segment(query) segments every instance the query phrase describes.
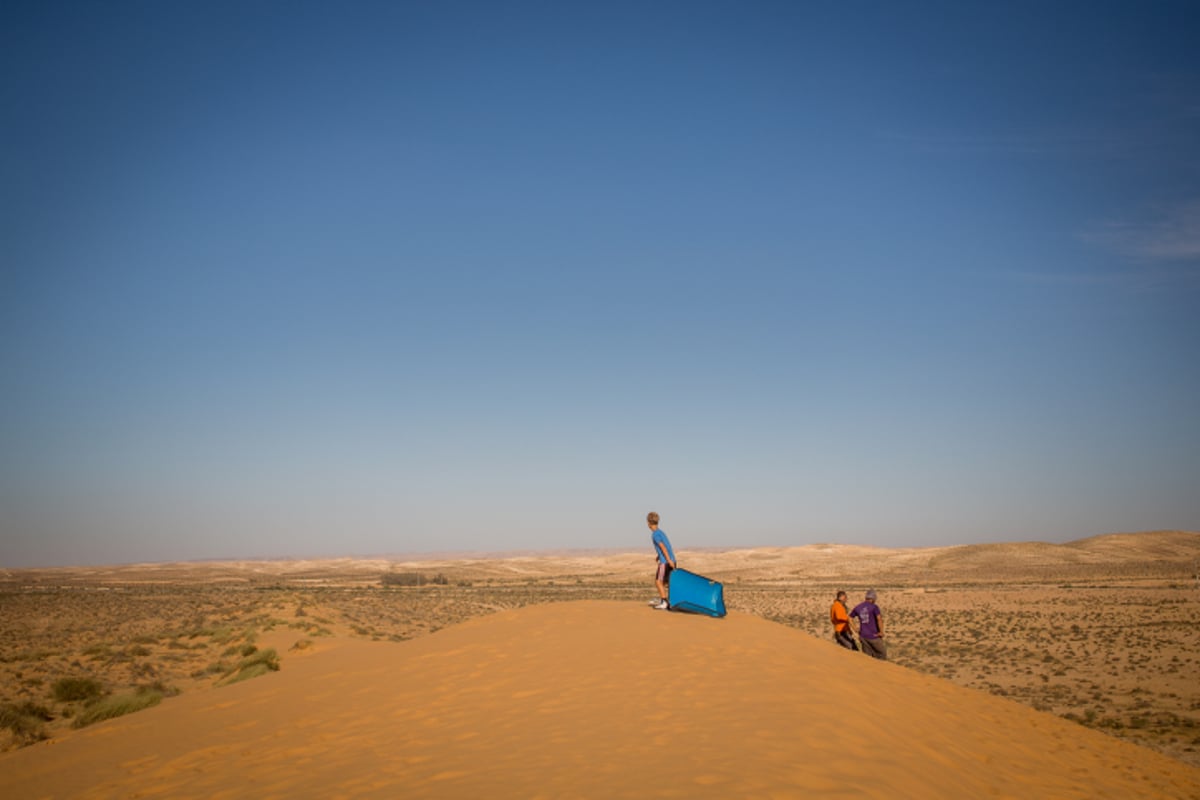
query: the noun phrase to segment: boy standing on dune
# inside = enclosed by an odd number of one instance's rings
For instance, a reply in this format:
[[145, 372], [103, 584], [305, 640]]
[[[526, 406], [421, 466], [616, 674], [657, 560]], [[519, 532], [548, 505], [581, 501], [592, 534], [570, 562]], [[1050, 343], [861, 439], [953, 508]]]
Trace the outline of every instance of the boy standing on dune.
[[669, 610], [668, 589], [670, 572], [676, 568], [677, 563], [669, 540], [665, 533], [659, 529], [659, 515], [652, 511], [647, 515], [647, 524], [652, 533], [651, 541], [655, 551], [657, 564], [655, 581], [660, 599], [653, 607], [660, 610]]

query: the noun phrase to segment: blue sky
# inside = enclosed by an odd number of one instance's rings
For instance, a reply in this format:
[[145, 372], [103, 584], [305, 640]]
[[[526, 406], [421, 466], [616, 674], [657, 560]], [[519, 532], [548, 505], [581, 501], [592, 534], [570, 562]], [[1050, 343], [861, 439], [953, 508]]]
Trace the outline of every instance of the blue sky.
[[1200, 15], [1190, 3], [837, 4], [819, 3], [7, 3], [0, 21], [0, 566], [207, 558], [647, 546], [643, 515], [655, 508], [677, 547], [847, 542], [897, 546], [1033, 539], [1059, 541], [1112, 531], [1200, 527], [1200, 61], [1194, 38]]

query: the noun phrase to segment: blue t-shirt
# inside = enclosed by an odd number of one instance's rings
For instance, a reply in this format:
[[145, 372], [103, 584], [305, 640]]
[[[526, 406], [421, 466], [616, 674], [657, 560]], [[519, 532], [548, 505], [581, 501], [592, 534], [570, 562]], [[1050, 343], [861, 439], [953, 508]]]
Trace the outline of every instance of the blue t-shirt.
[[[658, 562], [663, 563], [668, 563], [676, 561], [669, 539], [661, 529], [655, 529], [652, 533], [652, 545], [654, 548]], [[662, 543], [669, 557], [665, 559], [660, 548], [658, 547], [658, 543]]]
[[860, 624], [859, 633], [862, 638], [875, 639], [879, 637], [878, 621], [880, 614], [878, 606], [870, 601], [864, 601], [856, 606], [852, 611], [850, 616], [858, 618]]

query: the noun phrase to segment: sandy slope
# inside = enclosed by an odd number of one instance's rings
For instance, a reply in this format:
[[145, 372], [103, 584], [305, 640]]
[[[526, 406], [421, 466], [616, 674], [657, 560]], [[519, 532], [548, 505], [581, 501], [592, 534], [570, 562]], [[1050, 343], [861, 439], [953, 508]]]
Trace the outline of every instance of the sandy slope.
[[168, 700], [156, 708], [74, 733], [60, 740], [0, 756], [0, 797], [639, 797], [1037, 797], [1072, 798], [1200, 797], [1200, 770], [1023, 706], [842, 650], [788, 628], [739, 613], [722, 620], [655, 611], [636, 603], [585, 601], [524, 608], [477, 619], [408, 643], [330, 640], [312, 654], [286, 656], [282, 672], [233, 686]]

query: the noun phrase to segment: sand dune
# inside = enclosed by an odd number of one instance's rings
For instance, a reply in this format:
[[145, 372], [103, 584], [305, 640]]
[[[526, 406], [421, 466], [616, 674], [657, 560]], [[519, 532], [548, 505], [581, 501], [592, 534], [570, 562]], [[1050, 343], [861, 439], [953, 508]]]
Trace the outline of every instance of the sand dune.
[[655, 611], [634, 602], [584, 601], [530, 607], [475, 619], [414, 641], [394, 643], [335, 638], [287, 659], [281, 672], [246, 683], [170, 699], [158, 707], [0, 756], [0, 796], [11, 798], [96, 797], [721, 797], [913, 797], [1200, 798], [1200, 770], [1021, 705], [848, 652], [792, 629], [737, 612], [722, 620]]

